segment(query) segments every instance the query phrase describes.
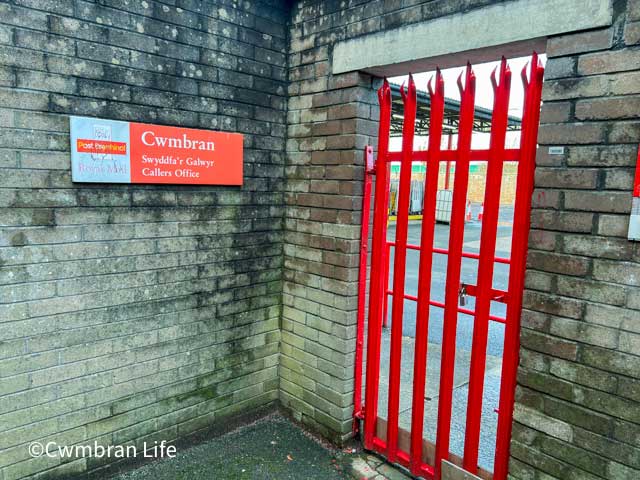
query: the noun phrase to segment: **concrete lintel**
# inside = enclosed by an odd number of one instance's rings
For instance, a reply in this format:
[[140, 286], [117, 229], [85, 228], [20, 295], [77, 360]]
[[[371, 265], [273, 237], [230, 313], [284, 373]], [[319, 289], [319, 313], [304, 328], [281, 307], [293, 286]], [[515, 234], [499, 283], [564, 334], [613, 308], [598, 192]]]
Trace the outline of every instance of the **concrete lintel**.
[[334, 47], [332, 69], [334, 74], [360, 70], [379, 76], [388, 76], [428, 70], [436, 64], [444, 68], [462, 64], [468, 59], [474, 62], [479, 62], [497, 59], [495, 47], [501, 46], [500, 54], [515, 56], [531, 53], [533, 49], [543, 51], [547, 36], [607, 26], [611, 25], [613, 15], [612, 0], [512, 0], [463, 13], [451, 15], [337, 43]]

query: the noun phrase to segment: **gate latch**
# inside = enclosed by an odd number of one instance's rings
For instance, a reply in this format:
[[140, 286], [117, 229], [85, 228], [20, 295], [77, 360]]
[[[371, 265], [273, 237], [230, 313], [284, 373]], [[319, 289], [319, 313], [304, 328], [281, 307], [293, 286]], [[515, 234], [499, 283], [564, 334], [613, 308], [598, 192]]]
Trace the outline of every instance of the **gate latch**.
[[459, 292], [459, 302], [460, 306], [465, 306], [466, 304], [466, 298], [467, 294], [466, 289], [467, 285], [465, 283], [461, 283], [460, 285]]

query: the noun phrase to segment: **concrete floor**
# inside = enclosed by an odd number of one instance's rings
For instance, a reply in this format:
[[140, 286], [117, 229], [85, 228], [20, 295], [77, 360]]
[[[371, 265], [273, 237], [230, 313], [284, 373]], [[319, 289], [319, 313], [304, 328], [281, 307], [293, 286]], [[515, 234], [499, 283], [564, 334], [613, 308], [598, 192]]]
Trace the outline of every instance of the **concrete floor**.
[[[504, 325], [490, 321], [483, 400], [479, 463], [484, 469], [493, 470], [497, 415], [493, 410], [498, 406], [504, 335]], [[473, 337], [473, 318], [467, 315], [460, 314], [458, 318], [456, 345], [456, 357], [451, 435], [451, 453], [463, 455], [471, 346]], [[431, 306], [429, 322], [429, 342], [427, 362], [427, 377], [425, 393], [425, 416], [424, 437], [435, 442], [443, 321], [443, 309]], [[399, 425], [410, 431], [416, 310], [416, 302], [407, 300], [404, 304], [401, 388]], [[381, 354], [381, 378], [379, 398], [379, 417], [387, 418], [390, 334], [391, 322], [391, 295], [389, 301], [389, 328], [383, 331]], [[513, 209], [507, 207], [501, 209], [497, 238], [497, 256], [509, 257]], [[432, 299], [443, 301], [446, 281], [447, 257], [443, 255], [434, 255], [433, 278], [431, 288]], [[419, 251], [409, 250], [407, 256], [406, 293], [417, 294], [419, 258]], [[465, 224], [464, 251], [479, 253], [481, 224], [475, 220]], [[463, 259], [462, 281], [469, 284], [476, 284], [478, 260]], [[495, 263], [493, 287], [506, 290], [509, 272], [508, 265]], [[449, 224], [436, 224], [435, 245], [440, 248], [448, 248]], [[420, 245], [421, 222], [409, 222], [408, 243]], [[503, 317], [507, 311], [504, 304], [493, 302], [490, 313]], [[388, 230], [388, 240], [395, 239], [395, 223], [391, 223]], [[466, 307], [474, 310], [474, 297], [468, 297]], [[393, 272], [391, 271], [389, 285], [393, 284]], [[475, 219], [479, 208], [475, 205], [474, 214]], [[393, 270], [393, 257], [390, 270]]]

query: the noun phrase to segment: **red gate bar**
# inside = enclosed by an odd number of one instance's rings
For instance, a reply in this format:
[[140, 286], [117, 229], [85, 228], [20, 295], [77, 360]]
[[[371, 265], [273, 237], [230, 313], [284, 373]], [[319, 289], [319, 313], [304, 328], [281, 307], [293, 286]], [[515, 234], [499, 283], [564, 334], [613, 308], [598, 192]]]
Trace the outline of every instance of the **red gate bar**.
[[[462, 307], [458, 307], [457, 311], [467, 315], [474, 316], [475, 312], [473, 310]], [[429, 305], [434, 307], [445, 308], [445, 303], [434, 300], [430, 300]], [[488, 319], [500, 323], [506, 323], [506, 318], [490, 315]], [[418, 297], [413, 295], [407, 294], [405, 292], [404, 299], [412, 301], [418, 301]], [[393, 290], [387, 290], [388, 295], [393, 295]]]
[[[386, 242], [385, 257], [383, 258], [384, 272], [384, 292], [386, 292], [390, 289], [388, 287], [389, 281], [389, 264], [391, 245], [395, 246], [395, 242]], [[388, 325], [388, 295], [384, 294], [384, 304], [382, 324], [385, 329]], [[408, 243], [407, 248], [411, 248]]]
[[[480, 255], [472, 252], [466, 252], [462, 251], [461, 256], [465, 258], [476, 259], [476, 260], [480, 258]], [[494, 261], [498, 263], [509, 264], [510, 262], [510, 258], [494, 256]], [[448, 255], [449, 251], [445, 249], [434, 247], [433, 250], [434, 253]], [[420, 245], [411, 244], [407, 244], [407, 249], [420, 250]], [[387, 245], [391, 246], [395, 246], [395, 242], [387, 242]]]
[[380, 359], [381, 328], [380, 312], [384, 298], [381, 263], [375, 259], [380, 258], [385, 248], [387, 207], [383, 200], [387, 198], [388, 183], [387, 178], [388, 166], [385, 160], [388, 152], [391, 111], [391, 91], [386, 79], [378, 92], [380, 107], [380, 119], [378, 139], [378, 159], [375, 166], [376, 170], [376, 176], [372, 254], [371, 278], [370, 287], [367, 355], [366, 389], [365, 396], [365, 448], [372, 450], [375, 433], [377, 415]]
[[[501, 290], [491, 288], [491, 300], [501, 303], [508, 304], [508, 292]], [[477, 297], [477, 286], [469, 284], [464, 284], [466, 296], [470, 296]], [[418, 302], [418, 296], [416, 296], [405, 293], [403, 298]], [[475, 312], [471, 310], [458, 307], [458, 312], [463, 313], [471, 312], [471, 316], [475, 316]], [[504, 324], [507, 318], [497, 317], [495, 315], [493, 319], [491, 315], [489, 317], [490, 321], [495, 319]], [[429, 300], [431, 306], [443, 306], [445, 305], [435, 300]], [[387, 295], [393, 295], [393, 290], [387, 290]]]
[[477, 473], [477, 466], [486, 361], [486, 350], [489, 324], [488, 317], [490, 312], [494, 265], [493, 259], [495, 252], [501, 186], [506, 135], [511, 77], [511, 72], [503, 56], [500, 68], [500, 83], [496, 84], [496, 70], [492, 71], [491, 79], [494, 92], [494, 102], [488, 163], [484, 201], [484, 213], [480, 244], [480, 257], [478, 269], [477, 291], [468, 394], [463, 467], [473, 474]]
[[[456, 150], [441, 150], [437, 158], [438, 161], [443, 161], [456, 162], [459, 156], [460, 148]], [[475, 149], [469, 151], [469, 159], [472, 161], [483, 161], [488, 159], [490, 150], [486, 149]], [[505, 149], [504, 154], [503, 161], [508, 162], [519, 161], [520, 149]], [[427, 150], [413, 152], [412, 162], [428, 162], [431, 158]], [[387, 158], [387, 162], [396, 162], [401, 161], [402, 156], [402, 152], [393, 151], [388, 153]]]
[[402, 137], [402, 150], [403, 154], [400, 169], [400, 176], [398, 188], [398, 207], [396, 229], [396, 248], [394, 258], [394, 291], [401, 293], [393, 297], [392, 306], [392, 318], [391, 335], [388, 406], [387, 451], [387, 457], [390, 462], [396, 462], [400, 387], [401, 365], [402, 333], [406, 260], [406, 250], [410, 193], [414, 133], [417, 104], [417, 92], [413, 78], [410, 74], [407, 91], [403, 85], [400, 90], [404, 105], [404, 119]]
[[420, 475], [422, 459], [424, 412], [424, 395], [426, 379], [429, 311], [429, 303], [431, 292], [432, 268], [434, 236], [436, 219], [435, 214], [439, 172], [438, 155], [441, 149], [442, 126], [444, 113], [444, 83], [440, 70], [436, 70], [435, 89], [432, 89], [431, 81], [428, 85], [430, 100], [430, 127], [428, 149], [430, 157], [426, 173], [425, 193], [423, 199], [423, 219], [421, 233], [421, 246], [419, 262], [418, 291], [414, 363], [412, 411], [410, 461], [410, 471], [415, 475]]
[[508, 468], [509, 450], [511, 435], [517, 366], [519, 362], [519, 335], [527, 251], [528, 234], [530, 225], [530, 212], [533, 187], [536, 148], [540, 111], [540, 104], [544, 70], [535, 51], [531, 60], [529, 83], [526, 77], [526, 66], [522, 71], [522, 79], [525, 90], [525, 98], [522, 123], [521, 144], [522, 160], [518, 165], [512, 246], [512, 261], [508, 290], [511, 294], [507, 309], [507, 323], [505, 327], [505, 339], [502, 369], [494, 469], [494, 480], [506, 480]]
[[364, 337], [365, 306], [368, 246], [368, 235], [369, 229], [372, 176], [374, 172], [373, 148], [370, 146], [365, 147], [364, 184], [362, 204], [361, 232], [360, 245], [360, 257], [358, 287], [357, 325], [356, 334], [356, 342], [354, 382], [354, 413], [353, 434], [357, 433], [359, 426], [359, 419], [362, 418], [361, 394], [362, 374], [362, 357]]
[[[383, 253], [382, 261], [384, 266], [383, 291], [384, 293], [388, 289], [389, 279], [389, 268], [390, 248], [387, 241], [387, 233], [388, 221], [390, 210], [389, 204], [390, 198], [390, 165], [387, 161], [387, 174], [386, 181], [387, 183], [385, 191], [384, 203], [385, 207], [384, 212], [384, 218], [385, 226], [383, 236], [383, 243], [385, 246]], [[385, 293], [383, 296], [384, 300], [384, 307], [381, 312], [382, 318], [382, 324], [385, 329], [388, 325], [388, 297]]]
[[[450, 173], [451, 161], [447, 160], [446, 164], [445, 177], [444, 188], [445, 190], [449, 190], [450, 186]], [[452, 150], [452, 137], [451, 133], [448, 133], [447, 138], [447, 150]]]
[[[408, 468], [410, 465], [410, 454], [398, 448], [396, 451], [397, 458], [395, 463], [402, 465]], [[422, 463], [420, 469], [420, 476], [431, 479], [433, 478], [434, 472], [433, 467], [425, 463]], [[375, 437], [373, 442], [376, 451], [383, 453], [387, 451], [388, 447], [388, 443], [380, 438]]]
[[[385, 295], [384, 306], [383, 327], [387, 328], [388, 298], [389, 295], [393, 295], [393, 291], [388, 288], [388, 277], [389, 273], [388, 269], [389, 265], [388, 261], [390, 248], [395, 246], [395, 242], [387, 242], [387, 252], [386, 256], [382, 261], [385, 268], [384, 291], [388, 294]], [[500, 291], [493, 289], [492, 299], [499, 302], [506, 303], [507, 292]], [[479, 254], [462, 251], [460, 257], [474, 259], [479, 259]], [[445, 249], [433, 247], [432, 252], [438, 254], [448, 255], [449, 251]], [[493, 260], [498, 263], [510, 264], [510, 259], [496, 256]], [[501, 323], [505, 323], [506, 319], [495, 315], [490, 315], [488, 319]], [[471, 285], [466, 285], [466, 293], [471, 296], [475, 296], [475, 286]], [[459, 306], [458, 312], [473, 316], [474, 311]], [[430, 300], [429, 305], [437, 307], [444, 308], [444, 303], [439, 302], [434, 300]], [[421, 249], [419, 245], [407, 244], [407, 249], [417, 250]], [[404, 298], [408, 300], [417, 301], [417, 297], [409, 294], [405, 294]]]
[[462, 74], [458, 79], [461, 101], [460, 121], [458, 139], [456, 173], [454, 179], [454, 185], [447, 268], [445, 295], [445, 304], [442, 347], [438, 413], [435, 460], [435, 478], [440, 478], [442, 460], [449, 458], [449, 448], [455, 357], [459, 291], [464, 233], [464, 219], [466, 204], [474, 113], [475, 91], [475, 76], [470, 64], [467, 64], [464, 89], [462, 85]]

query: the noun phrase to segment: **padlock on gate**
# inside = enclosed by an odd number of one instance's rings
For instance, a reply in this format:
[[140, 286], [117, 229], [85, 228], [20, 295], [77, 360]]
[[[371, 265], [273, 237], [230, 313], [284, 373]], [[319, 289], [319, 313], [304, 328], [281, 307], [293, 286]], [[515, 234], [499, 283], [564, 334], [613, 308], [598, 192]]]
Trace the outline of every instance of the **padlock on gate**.
[[459, 292], [459, 305], [461, 306], [465, 306], [466, 304], [466, 295], [467, 297], [466, 289], [467, 285], [465, 283], [461, 283], [460, 285]]

